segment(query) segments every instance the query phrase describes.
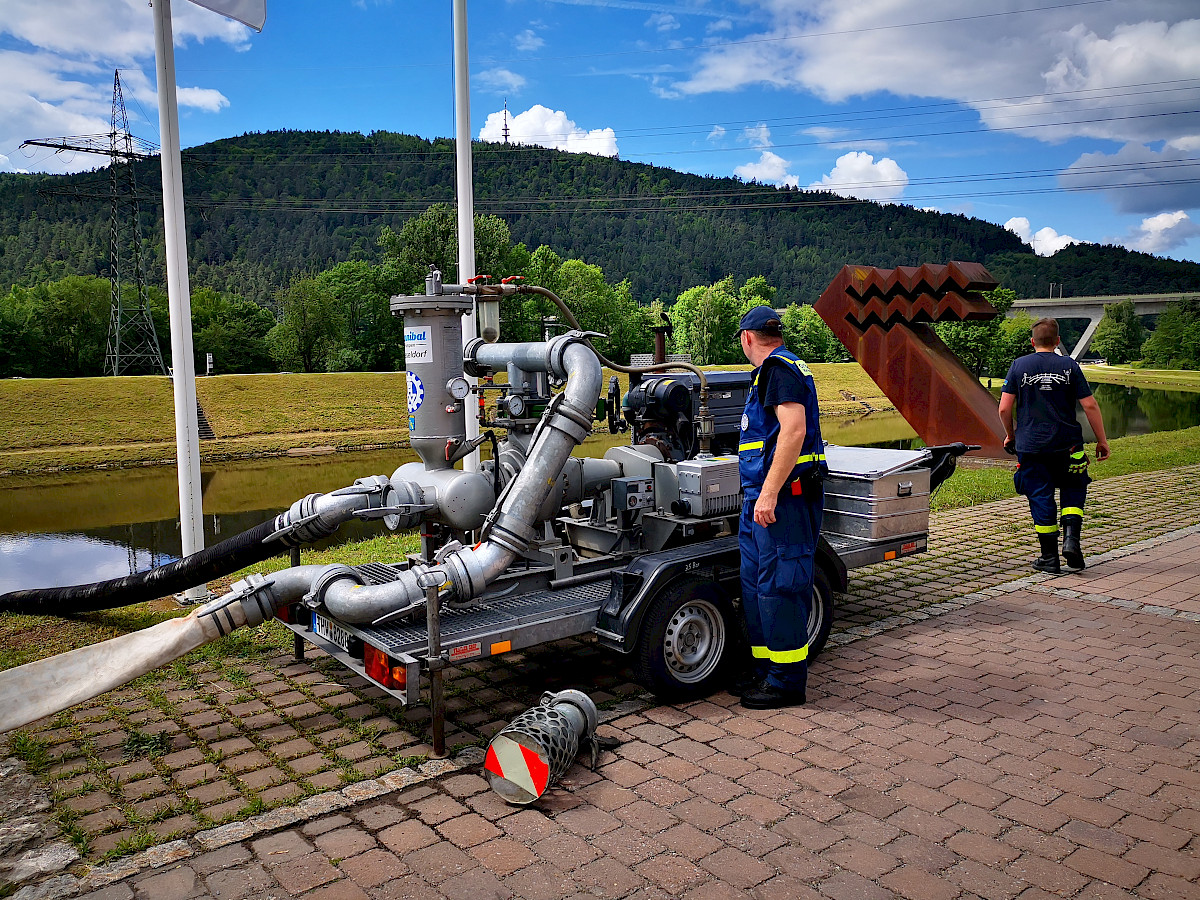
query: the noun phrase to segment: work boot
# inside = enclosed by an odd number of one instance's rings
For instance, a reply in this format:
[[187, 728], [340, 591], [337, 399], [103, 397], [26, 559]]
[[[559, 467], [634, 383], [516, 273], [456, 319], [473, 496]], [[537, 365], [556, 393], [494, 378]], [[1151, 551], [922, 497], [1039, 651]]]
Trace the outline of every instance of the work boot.
[[750, 667], [733, 679], [727, 690], [731, 695], [739, 697], [761, 686], [766, 677], [766, 673], [756, 667]]
[[804, 688], [788, 690], [774, 687], [768, 682], [763, 682], [761, 685], [742, 694], [740, 704], [743, 708], [765, 710], [804, 705], [806, 701], [806, 693]]
[[1062, 553], [1067, 569], [1074, 572], [1081, 571], [1086, 567], [1080, 543], [1082, 523], [1082, 517], [1072, 515], [1063, 517], [1061, 526], [1063, 534]]
[[1058, 532], [1045, 533], [1039, 532], [1038, 536], [1041, 549], [1041, 556], [1033, 561], [1033, 568], [1039, 571], [1050, 574], [1061, 574], [1058, 547]]

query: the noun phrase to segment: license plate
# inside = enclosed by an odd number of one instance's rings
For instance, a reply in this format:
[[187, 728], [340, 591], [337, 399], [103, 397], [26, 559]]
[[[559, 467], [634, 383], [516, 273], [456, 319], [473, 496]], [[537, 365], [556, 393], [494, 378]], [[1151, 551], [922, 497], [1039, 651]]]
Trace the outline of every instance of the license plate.
[[312, 630], [318, 636], [334, 644], [349, 653], [352, 636], [348, 631], [320, 614], [314, 612], [312, 618]]

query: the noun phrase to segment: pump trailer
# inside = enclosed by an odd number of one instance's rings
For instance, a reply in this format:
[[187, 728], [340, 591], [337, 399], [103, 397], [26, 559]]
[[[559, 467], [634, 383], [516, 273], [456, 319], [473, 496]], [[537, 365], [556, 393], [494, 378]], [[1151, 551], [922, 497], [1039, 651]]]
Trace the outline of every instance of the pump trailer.
[[[403, 317], [410, 441], [419, 458], [387, 475], [369, 475], [338, 491], [305, 497], [275, 519], [171, 565], [108, 582], [0, 595], [0, 609], [34, 612], [74, 612], [125, 605], [205, 582], [291, 548], [294, 566], [268, 575], [250, 575], [188, 615], [110, 641], [0, 672], [0, 732], [38, 720], [108, 690], [232, 631], [277, 616], [294, 632], [298, 656], [308, 641], [405, 703], [415, 702], [428, 675], [434, 752], [444, 751], [443, 674], [445, 667], [572, 636], [588, 635], [630, 662], [639, 681], [664, 699], [700, 696], [720, 688], [742, 645], [737, 520], [742, 502], [736, 455], [739, 423], [750, 385], [748, 373], [706, 373], [686, 361], [631, 368], [605, 361], [562, 299], [546, 289], [517, 283], [448, 285], [431, 269], [423, 295], [392, 298], [392, 312]], [[930, 492], [952, 474], [963, 444], [908, 451], [827, 446], [824, 522], [808, 619], [810, 656], [819, 653], [830, 633], [836, 593], [847, 589], [847, 570], [926, 551]], [[351, 518], [378, 520], [392, 530], [420, 528], [420, 552], [399, 560], [357, 565], [299, 565], [298, 546], [326, 537]], [[536, 293], [556, 304], [572, 330], [544, 341], [510, 343], [463, 340], [463, 314], [479, 306], [480, 321], [495, 323], [500, 296]], [[613, 431], [628, 430], [630, 441], [595, 458], [570, 455], [590, 433], [599, 410]], [[604, 398], [603, 366], [631, 374], [623, 403], [613, 377]], [[492, 458], [476, 464], [473, 452], [488, 442]]]

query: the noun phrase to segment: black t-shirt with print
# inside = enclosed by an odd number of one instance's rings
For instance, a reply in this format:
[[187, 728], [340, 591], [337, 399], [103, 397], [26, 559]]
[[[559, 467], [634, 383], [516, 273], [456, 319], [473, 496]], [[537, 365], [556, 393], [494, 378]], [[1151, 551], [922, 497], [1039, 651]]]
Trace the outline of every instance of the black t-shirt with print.
[[1016, 450], [1019, 454], [1052, 452], [1070, 449], [1083, 443], [1083, 432], [1076, 415], [1076, 402], [1092, 395], [1092, 391], [1077, 363], [1070, 356], [1061, 356], [1051, 351], [1040, 351], [1017, 358], [1010, 368], [1003, 389], [1005, 393], [1016, 395]]

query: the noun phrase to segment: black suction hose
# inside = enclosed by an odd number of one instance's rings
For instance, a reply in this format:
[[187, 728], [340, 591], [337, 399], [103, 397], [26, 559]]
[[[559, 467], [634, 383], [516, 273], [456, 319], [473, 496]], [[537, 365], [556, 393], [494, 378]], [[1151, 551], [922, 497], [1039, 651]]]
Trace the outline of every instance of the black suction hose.
[[263, 542], [276, 531], [276, 518], [272, 519], [183, 559], [157, 568], [111, 580], [84, 585], [15, 591], [0, 595], [0, 611], [42, 615], [66, 615], [122, 607], [177, 593], [287, 551], [290, 545], [279, 539]]

